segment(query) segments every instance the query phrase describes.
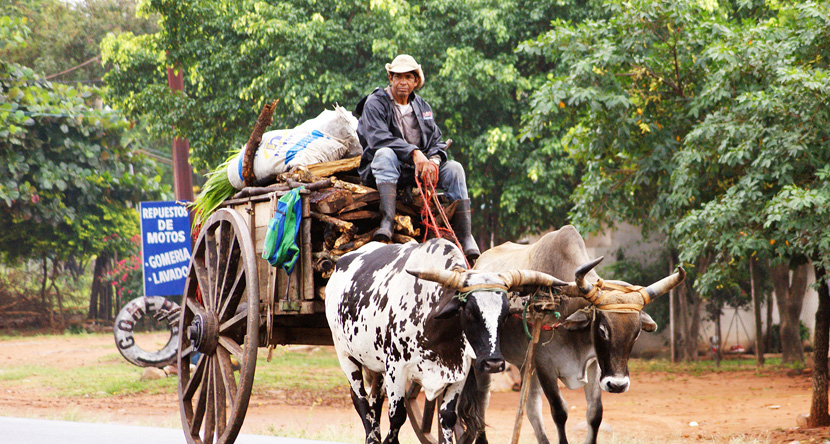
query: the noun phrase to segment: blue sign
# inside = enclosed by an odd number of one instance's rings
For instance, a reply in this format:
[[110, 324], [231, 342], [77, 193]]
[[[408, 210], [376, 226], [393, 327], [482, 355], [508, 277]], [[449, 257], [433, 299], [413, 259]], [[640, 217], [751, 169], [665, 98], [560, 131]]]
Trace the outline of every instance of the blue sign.
[[167, 296], [183, 294], [192, 251], [191, 242], [190, 219], [185, 207], [173, 201], [166, 202], [141, 202], [139, 208], [142, 236], [142, 254], [145, 296]]

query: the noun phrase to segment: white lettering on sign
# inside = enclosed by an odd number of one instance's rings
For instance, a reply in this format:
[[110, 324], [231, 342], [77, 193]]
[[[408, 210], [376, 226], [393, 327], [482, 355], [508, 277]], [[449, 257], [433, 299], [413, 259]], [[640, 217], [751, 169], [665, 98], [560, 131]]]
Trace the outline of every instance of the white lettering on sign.
[[160, 219], [156, 222], [158, 222], [158, 230], [161, 231], [166, 231], [173, 230], [173, 220], [171, 219]]
[[169, 205], [164, 207], [142, 207], [142, 218], [145, 219], [169, 218], [180, 217], [187, 217], [188, 215], [187, 210], [181, 206], [170, 207]]
[[186, 238], [185, 232], [180, 230], [180, 231], [149, 232], [147, 232], [147, 243], [150, 244], [169, 243], [184, 242]]
[[187, 262], [190, 258], [187, 248], [181, 248], [181, 249], [150, 256], [147, 264], [154, 268], [158, 268], [183, 262]]
[[188, 269], [187, 265], [183, 267], [179, 267], [152, 273], [152, 279], [154, 284], [159, 284], [167, 282], [184, 278], [187, 273]]

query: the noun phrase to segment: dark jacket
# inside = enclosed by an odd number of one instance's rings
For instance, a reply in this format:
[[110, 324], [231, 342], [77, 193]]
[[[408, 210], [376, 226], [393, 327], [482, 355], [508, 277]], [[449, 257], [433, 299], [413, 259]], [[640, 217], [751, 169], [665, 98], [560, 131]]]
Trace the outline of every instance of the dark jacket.
[[401, 163], [401, 180], [414, 181], [414, 164], [411, 157], [413, 150], [420, 149], [428, 158], [436, 155], [440, 156], [442, 163], [447, 160], [446, 143], [441, 140], [441, 132], [435, 122], [431, 108], [428, 103], [415, 93], [411, 94], [409, 100], [412, 106], [421, 130], [421, 140], [419, 146], [410, 145], [403, 137], [402, 133], [395, 120], [393, 111], [394, 103], [393, 99], [389, 97], [383, 88], [376, 88], [373, 92], [358, 103], [355, 113], [359, 115], [359, 122], [357, 132], [363, 151], [359, 171], [363, 183], [369, 186], [375, 186], [375, 180], [371, 170], [371, 164], [377, 149], [387, 147], [393, 149]]

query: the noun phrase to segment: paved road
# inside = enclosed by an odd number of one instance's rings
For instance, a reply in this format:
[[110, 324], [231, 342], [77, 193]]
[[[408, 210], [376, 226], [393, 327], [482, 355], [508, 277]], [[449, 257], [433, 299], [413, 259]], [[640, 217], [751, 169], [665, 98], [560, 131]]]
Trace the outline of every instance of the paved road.
[[[165, 428], [93, 423], [86, 423], [19, 418], [0, 417], [0, 441], [4, 444], [88, 444], [108, 443], [129, 444], [182, 444], [186, 442], [182, 430]], [[339, 443], [306, 440], [258, 435], [242, 435], [237, 436], [236, 444], [343, 444]]]

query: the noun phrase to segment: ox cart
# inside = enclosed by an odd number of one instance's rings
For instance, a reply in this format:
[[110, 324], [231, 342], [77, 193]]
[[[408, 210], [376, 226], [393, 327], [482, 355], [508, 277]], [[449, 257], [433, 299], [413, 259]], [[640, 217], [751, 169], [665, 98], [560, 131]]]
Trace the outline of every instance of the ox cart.
[[[338, 199], [316, 201], [325, 190], [313, 191], [314, 186], [306, 183], [308, 189], [299, 191], [303, 209], [297, 241], [300, 256], [290, 276], [281, 268], [272, 266], [261, 256], [268, 223], [276, 208], [276, 200], [292, 187], [277, 187], [254, 189], [227, 200], [211, 215], [203, 226], [194, 246], [182, 303], [177, 361], [179, 374], [178, 389], [180, 413], [187, 443], [234, 443], [245, 417], [253, 384], [258, 349], [292, 344], [315, 345], [333, 345], [325, 314], [325, 283], [337, 255], [314, 247], [333, 231], [349, 229], [343, 220], [323, 214], [319, 208], [320, 202], [331, 204]], [[406, 405], [410, 421], [419, 440], [425, 444], [437, 442], [431, 431], [434, 422], [435, 402], [418, 403], [420, 387], [414, 383], [409, 390]], [[345, 173], [355, 169], [359, 158], [315, 165], [312, 177]], [[347, 199], [346, 207], [361, 209], [369, 206], [359, 204], [371, 201], [372, 189], [362, 195]], [[358, 236], [345, 244], [355, 248], [362, 237]], [[197, 352], [199, 357], [191, 368], [191, 359]], [[401, 234], [400, 242], [410, 239]]]

